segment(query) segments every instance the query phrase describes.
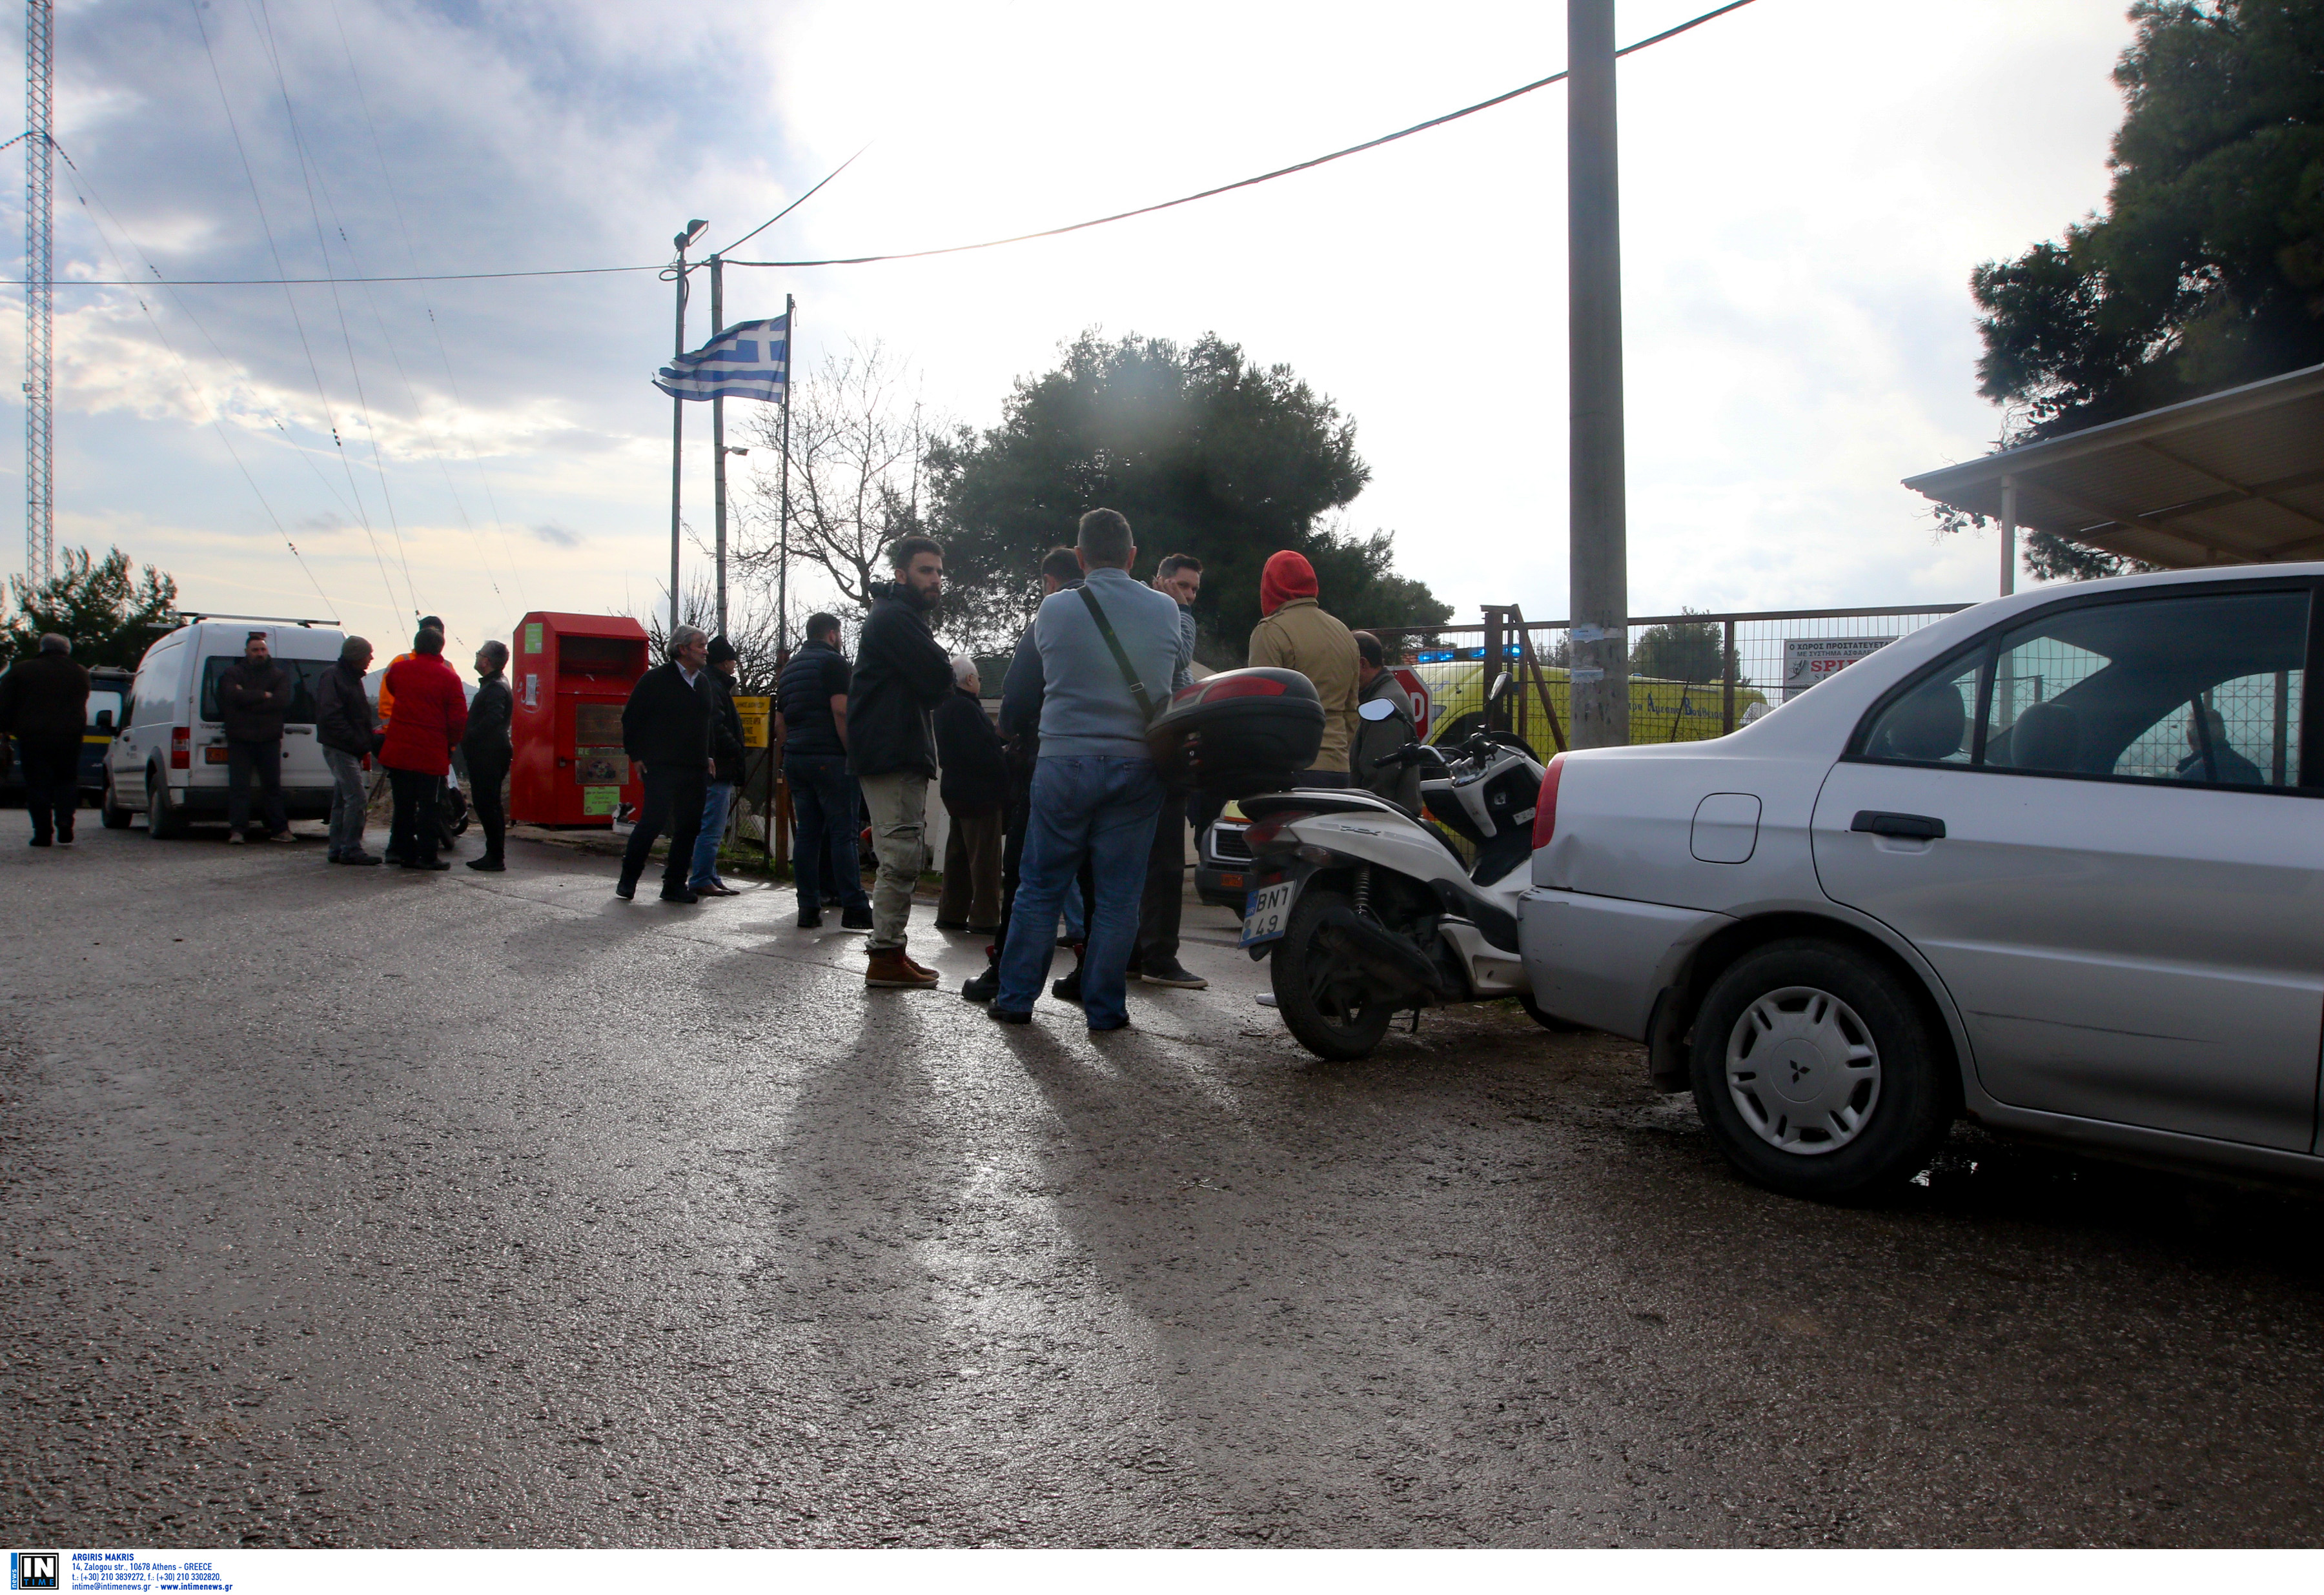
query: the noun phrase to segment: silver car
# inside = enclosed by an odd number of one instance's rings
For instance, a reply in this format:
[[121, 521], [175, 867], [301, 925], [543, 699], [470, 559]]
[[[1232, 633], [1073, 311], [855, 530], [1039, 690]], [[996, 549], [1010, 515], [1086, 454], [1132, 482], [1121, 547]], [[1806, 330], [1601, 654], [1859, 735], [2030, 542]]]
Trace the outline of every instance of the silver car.
[[1747, 1176], [1795, 1195], [1840, 1198], [1914, 1175], [1960, 1115], [2002, 1132], [2093, 1150], [2305, 1180], [2319, 1179], [2319, 1044], [2324, 1044], [2324, 740], [2304, 692], [2324, 564], [2148, 576], [2040, 589], [1976, 606], [1883, 647], [1744, 729], [1714, 742], [1562, 754], [1545, 777], [1520, 936], [1537, 1003], [1558, 1018], [1647, 1042], [1654, 1083], [1693, 1093], [1709, 1132]]

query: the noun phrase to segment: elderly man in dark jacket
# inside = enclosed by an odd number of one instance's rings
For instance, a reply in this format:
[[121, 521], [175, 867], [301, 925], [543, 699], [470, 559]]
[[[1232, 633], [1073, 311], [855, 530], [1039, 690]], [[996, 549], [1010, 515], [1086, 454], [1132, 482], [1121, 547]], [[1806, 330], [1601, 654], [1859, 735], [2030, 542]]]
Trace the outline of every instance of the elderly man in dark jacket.
[[345, 638], [339, 658], [322, 676], [317, 687], [317, 739], [335, 781], [329, 825], [327, 862], [333, 864], [377, 866], [381, 857], [365, 852], [363, 845], [367, 796], [363, 772], [364, 760], [378, 753], [384, 741], [364, 681], [374, 655], [373, 646], [361, 636]]
[[980, 679], [973, 661], [964, 654], [951, 660], [958, 689], [934, 712], [934, 725], [941, 772], [940, 795], [950, 820], [936, 922], [937, 929], [991, 933], [998, 929], [1003, 820], [1010, 786], [1005, 748], [979, 696]]
[[711, 707], [703, 678], [706, 668], [708, 637], [698, 626], [681, 625], [671, 633], [668, 662], [641, 676], [622, 712], [624, 751], [641, 771], [644, 800], [623, 857], [615, 895], [632, 900], [657, 836], [667, 828], [670, 837], [659, 896], [666, 901], [691, 904], [700, 899], [687, 885], [696, 838], [699, 831], [711, 766]]
[[849, 761], [870, 810], [879, 865], [866, 979], [869, 987], [926, 988], [936, 984], [936, 973], [911, 961], [905, 951], [911, 899], [926, 853], [926, 788], [937, 770], [931, 713], [954, 692], [950, 658], [932, 635], [927, 618], [936, 606], [942, 585], [943, 551], [934, 539], [915, 535], [896, 540], [888, 552], [897, 581], [879, 590], [860, 639], [847, 709]]
[[505, 815], [503, 806], [503, 788], [512, 760], [512, 696], [504, 677], [510, 650], [505, 643], [491, 639], [479, 649], [473, 662], [480, 681], [471, 705], [460, 750], [467, 770], [470, 799], [484, 835], [484, 851], [481, 857], [467, 862], [468, 869], [484, 872], [504, 871]]
[[74, 844], [74, 818], [78, 798], [78, 768], [89, 689], [88, 671], [69, 659], [70, 641], [54, 632], [41, 637], [38, 654], [14, 663], [0, 679], [0, 739], [14, 738], [21, 763], [32, 832], [29, 845], [41, 848]]
[[254, 771], [260, 783], [266, 840], [290, 842], [281, 792], [281, 766], [283, 731], [293, 688], [289, 670], [272, 659], [266, 632], [249, 632], [243, 658], [227, 667], [219, 679], [218, 699], [228, 750], [227, 814], [230, 843], [242, 844], [249, 834], [249, 779]]

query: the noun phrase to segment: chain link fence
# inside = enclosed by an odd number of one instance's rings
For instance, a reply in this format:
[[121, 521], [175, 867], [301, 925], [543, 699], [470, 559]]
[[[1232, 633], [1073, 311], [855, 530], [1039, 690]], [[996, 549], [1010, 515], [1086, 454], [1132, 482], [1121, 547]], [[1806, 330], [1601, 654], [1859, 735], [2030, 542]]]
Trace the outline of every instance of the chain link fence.
[[[1630, 739], [1633, 743], [1706, 740], [1725, 734], [1888, 642], [1969, 604], [1695, 613], [1631, 618]], [[1488, 606], [1483, 625], [1370, 628], [1416, 673], [1430, 695], [1430, 741], [1456, 740], [1487, 721], [1515, 733], [1538, 750], [1563, 750], [1570, 720], [1569, 622], [1526, 622], [1517, 606]], [[1504, 668], [1517, 677], [1512, 691], [1489, 707], [1487, 691]]]

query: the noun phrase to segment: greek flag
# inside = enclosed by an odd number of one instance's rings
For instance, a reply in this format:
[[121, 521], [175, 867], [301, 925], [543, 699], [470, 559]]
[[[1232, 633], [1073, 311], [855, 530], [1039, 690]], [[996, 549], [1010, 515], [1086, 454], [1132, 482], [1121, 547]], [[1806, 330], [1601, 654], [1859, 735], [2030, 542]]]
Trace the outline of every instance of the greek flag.
[[653, 384], [666, 393], [683, 400], [705, 401], [718, 398], [736, 398], [780, 402], [788, 383], [788, 315], [731, 326], [700, 348], [678, 356], [656, 374]]

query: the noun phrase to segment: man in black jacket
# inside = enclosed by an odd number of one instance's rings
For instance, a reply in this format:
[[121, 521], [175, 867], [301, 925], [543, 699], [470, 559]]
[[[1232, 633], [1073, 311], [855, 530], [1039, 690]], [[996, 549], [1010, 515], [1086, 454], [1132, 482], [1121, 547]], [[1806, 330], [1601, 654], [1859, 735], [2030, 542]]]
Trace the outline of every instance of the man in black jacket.
[[698, 683], [711, 707], [711, 770], [687, 885], [699, 896], [740, 896], [719, 877], [716, 867], [731, 803], [743, 779], [745, 751], [742, 724], [733, 700], [734, 682], [739, 674], [739, 655], [723, 634], [707, 644], [708, 668]]
[[510, 653], [506, 644], [493, 639], [479, 648], [474, 662], [480, 684], [470, 704], [461, 749], [467, 771], [472, 806], [485, 836], [484, 855], [466, 862], [471, 870], [485, 872], [504, 871], [505, 815], [503, 806], [503, 788], [512, 760], [512, 696], [503, 675]]
[[795, 816], [793, 859], [799, 927], [818, 928], [825, 897], [842, 905], [842, 929], [871, 929], [873, 923], [870, 900], [862, 887], [858, 849], [859, 790], [847, 768], [847, 705], [853, 669], [840, 649], [841, 625], [836, 616], [819, 613], [807, 618], [807, 641], [782, 669], [778, 688], [783, 734], [782, 767]]
[[289, 671], [272, 659], [268, 636], [263, 631], [248, 633], [244, 657], [226, 667], [219, 680], [218, 699], [228, 751], [227, 812], [230, 844], [244, 843], [249, 833], [249, 779], [255, 771], [261, 788], [266, 840], [291, 842], [281, 793], [281, 765], [283, 732], [293, 687]]
[[878, 590], [860, 639], [848, 706], [849, 762], [870, 811], [879, 865], [866, 979], [867, 986], [923, 988], [936, 984], [936, 973], [909, 960], [905, 949], [911, 899], [926, 853], [926, 789], [936, 769], [931, 713], [954, 689], [950, 658], [932, 636], [927, 619], [940, 595], [943, 567], [942, 547], [930, 538], [913, 536], [898, 539], [887, 552], [897, 580]]
[[374, 653], [371, 644], [359, 635], [344, 638], [339, 659], [323, 674], [317, 687], [317, 740], [335, 781], [329, 825], [327, 862], [334, 864], [376, 866], [382, 861], [363, 847], [367, 797], [362, 762], [380, 751], [383, 742], [364, 680]]
[[710, 705], [700, 680], [706, 668], [707, 636], [698, 626], [680, 625], [670, 636], [669, 662], [647, 672], [635, 686], [622, 715], [625, 752], [642, 772], [642, 807], [624, 854], [616, 896], [631, 900], [655, 840], [665, 828], [671, 834], [659, 896], [668, 902], [695, 903], [699, 898], [686, 886], [694, 844], [700, 825], [710, 765]]
[[980, 679], [973, 661], [964, 654], [952, 659], [957, 688], [934, 714], [940, 767], [940, 795], [950, 820], [936, 922], [937, 929], [993, 933], [998, 926], [1003, 824], [1010, 779], [1005, 748], [979, 697]]
[[69, 639], [50, 632], [41, 637], [38, 654], [17, 661], [0, 679], [0, 749], [13, 736], [21, 760], [32, 833], [30, 846], [73, 845], [75, 813], [78, 799], [78, 768], [89, 688], [88, 672], [69, 659]]

